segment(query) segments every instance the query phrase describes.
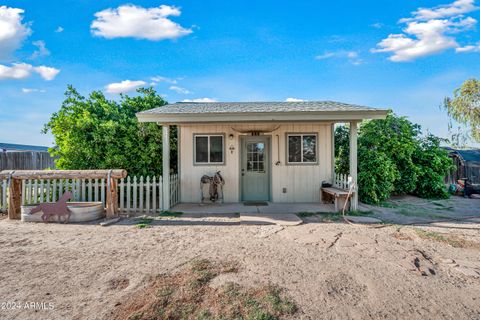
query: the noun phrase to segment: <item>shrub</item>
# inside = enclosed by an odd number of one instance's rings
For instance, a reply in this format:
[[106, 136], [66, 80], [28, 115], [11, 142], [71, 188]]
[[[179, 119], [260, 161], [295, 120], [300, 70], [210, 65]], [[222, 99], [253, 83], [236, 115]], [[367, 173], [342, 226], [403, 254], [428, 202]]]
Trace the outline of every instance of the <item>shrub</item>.
[[[413, 194], [426, 198], [443, 198], [448, 197], [447, 191], [443, 181], [445, 176], [452, 167], [452, 162], [446, 151], [440, 148], [440, 139], [432, 135], [421, 136], [421, 126], [412, 123], [404, 117], [400, 117], [390, 112], [386, 119], [363, 122], [360, 128], [358, 143], [358, 180], [360, 200], [366, 203], [377, 204], [389, 198], [391, 194]], [[346, 126], [335, 128], [335, 156], [343, 159], [336, 159], [336, 172], [341, 173], [348, 173], [349, 132]]]
[[444, 183], [444, 178], [453, 168], [452, 160], [448, 156], [447, 151], [439, 147], [441, 140], [433, 135], [428, 135], [420, 141], [419, 147], [413, 155], [413, 160], [417, 166], [419, 174], [418, 175], [418, 179], [414, 193], [419, 196], [425, 198], [448, 198], [449, 195]]
[[349, 157], [350, 153], [349, 144], [349, 126], [339, 126], [335, 128], [335, 172], [343, 174], [348, 174], [349, 170]]
[[413, 162], [412, 156], [418, 147], [418, 135], [421, 133], [419, 125], [413, 124], [404, 117], [397, 116], [390, 112], [385, 120], [374, 120], [363, 123], [360, 129], [359, 144], [374, 152], [381, 152], [394, 163], [398, 173], [395, 177], [394, 184], [394, 192], [397, 194], [404, 194], [414, 192], [418, 176], [417, 168]]
[[[48, 150], [52, 156], [57, 157], [56, 166], [60, 169], [99, 169], [122, 168], [127, 170], [130, 175], [158, 175], [162, 173], [162, 130], [156, 123], [139, 123], [136, 117], [137, 112], [165, 105], [166, 101], [151, 88], [141, 88], [137, 90], [138, 95], [132, 97], [125, 95], [121, 95], [118, 101], [107, 99], [101, 91], [94, 91], [86, 97], [82, 96], [70, 85], [65, 94], [65, 99], [60, 109], [51, 115], [49, 122], [44, 127], [43, 133], [51, 132], [55, 140], [55, 147]], [[173, 127], [170, 141], [171, 151], [172, 167], [176, 167], [176, 132]]]
[[394, 183], [398, 176], [398, 171], [392, 160], [382, 152], [370, 150], [362, 146], [359, 149], [358, 176], [359, 192], [359, 196], [362, 201], [366, 203], [378, 203], [387, 199], [394, 190]]

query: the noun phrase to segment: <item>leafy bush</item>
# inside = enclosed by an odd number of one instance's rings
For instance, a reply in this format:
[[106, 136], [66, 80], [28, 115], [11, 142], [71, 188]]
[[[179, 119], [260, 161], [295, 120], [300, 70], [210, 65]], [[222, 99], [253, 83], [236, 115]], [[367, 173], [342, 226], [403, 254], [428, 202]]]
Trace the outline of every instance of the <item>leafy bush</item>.
[[454, 168], [452, 161], [448, 156], [448, 152], [440, 147], [440, 139], [432, 135], [428, 135], [420, 141], [419, 147], [413, 155], [413, 160], [418, 168], [418, 180], [414, 194], [424, 198], [448, 198], [449, 195], [445, 187], [444, 180], [445, 176]]
[[349, 126], [339, 126], [335, 128], [335, 171], [338, 173], [347, 174], [349, 171], [349, 157], [350, 153], [349, 142]]
[[[391, 194], [413, 194], [426, 198], [444, 198], [448, 196], [446, 188], [443, 182], [445, 176], [452, 167], [452, 162], [446, 151], [440, 148], [440, 139], [430, 135], [422, 138], [420, 125], [411, 123], [408, 119], [389, 113], [385, 120], [373, 120], [362, 123], [359, 133], [358, 146], [358, 174], [359, 196], [364, 203], [379, 203], [389, 198]], [[335, 155], [344, 159], [336, 159], [336, 171], [340, 173], [348, 173], [349, 168], [348, 163], [349, 133], [348, 127], [336, 127], [336, 146]]]
[[412, 155], [418, 147], [418, 135], [421, 133], [419, 125], [413, 124], [404, 117], [396, 116], [390, 112], [385, 120], [374, 120], [363, 123], [360, 129], [359, 144], [374, 152], [381, 152], [394, 163], [397, 171], [396, 177], [394, 181], [394, 192], [398, 194], [404, 194], [414, 192], [418, 176], [417, 169], [412, 159]]
[[386, 155], [382, 152], [370, 150], [360, 145], [358, 156], [358, 171], [359, 196], [362, 201], [366, 203], [378, 203], [387, 199], [394, 190], [394, 183], [398, 178], [398, 171], [393, 161]]
[[[70, 85], [65, 94], [65, 99], [59, 111], [53, 114], [48, 122], [44, 127], [44, 133], [51, 132], [54, 136], [56, 147], [49, 149], [51, 155], [57, 157], [56, 166], [60, 169], [98, 169], [121, 168], [126, 169], [131, 175], [141, 175], [162, 174], [162, 132], [161, 127], [154, 123], [139, 123], [136, 117], [137, 112], [165, 105], [166, 101], [152, 89], [137, 89], [139, 95], [132, 97], [121, 95], [119, 101], [107, 100], [103, 93], [99, 91], [94, 91], [87, 97], [82, 96]], [[172, 130], [171, 138], [172, 166], [176, 166], [176, 137], [175, 130]]]

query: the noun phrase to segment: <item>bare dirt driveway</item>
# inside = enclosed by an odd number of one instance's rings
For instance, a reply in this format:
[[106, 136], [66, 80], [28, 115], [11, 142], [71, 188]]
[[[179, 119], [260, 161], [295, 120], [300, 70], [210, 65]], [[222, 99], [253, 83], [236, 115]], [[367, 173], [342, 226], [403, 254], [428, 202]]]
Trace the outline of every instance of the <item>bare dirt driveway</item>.
[[212, 280], [212, 287], [231, 281], [247, 287], [262, 284], [274, 284], [284, 289], [298, 307], [298, 312], [285, 318], [301, 319], [480, 319], [480, 220], [470, 220], [465, 223], [450, 222], [429, 227], [392, 225], [368, 226], [324, 221], [321, 215], [307, 217], [304, 224], [290, 227], [242, 225], [236, 217], [213, 217], [195, 218], [179, 217], [155, 219], [149, 228], [138, 228], [134, 219], [124, 219], [121, 223], [107, 227], [90, 224], [69, 225], [24, 223], [0, 219], [0, 301], [5, 307], [7, 302], [43, 302], [48, 306], [42, 310], [36, 308], [0, 309], [0, 319], [108, 319], [154, 276], [160, 274], [174, 274], [196, 259], [234, 262], [239, 270], [235, 273], [223, 274]]

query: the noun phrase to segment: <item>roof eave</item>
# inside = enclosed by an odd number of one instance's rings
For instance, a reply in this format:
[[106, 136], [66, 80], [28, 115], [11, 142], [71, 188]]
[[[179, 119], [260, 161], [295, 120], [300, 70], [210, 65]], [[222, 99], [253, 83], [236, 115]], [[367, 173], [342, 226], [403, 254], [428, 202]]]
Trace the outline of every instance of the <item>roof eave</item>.
[[141, 122], [174, 123], [204, 123], [227, 122], [276, 122], [299, 121], [303, 122], [322, 121], [360, 121], [366, 119], [385, 119], [389, 111], [382, 109], [376, 109], [374, 110], [350, 111], [328, 111], [306, 112], [265, 112], [243, 113], [193, 113], [160, 114], [140, 112], [136, 115], [140, 123]]

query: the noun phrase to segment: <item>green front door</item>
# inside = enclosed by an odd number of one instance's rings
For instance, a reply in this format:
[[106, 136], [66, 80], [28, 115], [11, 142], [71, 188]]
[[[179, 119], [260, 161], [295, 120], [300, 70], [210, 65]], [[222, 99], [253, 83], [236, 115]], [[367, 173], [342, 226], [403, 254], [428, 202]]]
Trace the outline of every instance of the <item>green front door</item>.
[[270, 154], [269, 150], [270, 146], [269, 141], [271, 140], [266, 136], [244, 136], [242, 139], [241, 164], [241, 179], [242, 201], [266, 201], [270, 200], [270, 162], [269, 158]]

